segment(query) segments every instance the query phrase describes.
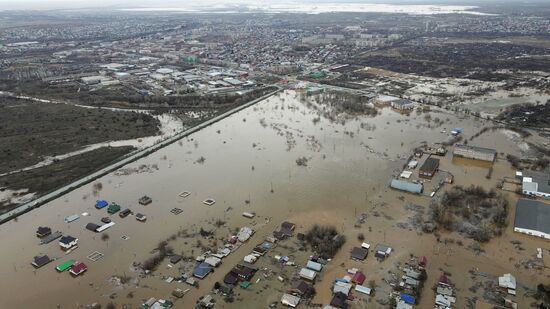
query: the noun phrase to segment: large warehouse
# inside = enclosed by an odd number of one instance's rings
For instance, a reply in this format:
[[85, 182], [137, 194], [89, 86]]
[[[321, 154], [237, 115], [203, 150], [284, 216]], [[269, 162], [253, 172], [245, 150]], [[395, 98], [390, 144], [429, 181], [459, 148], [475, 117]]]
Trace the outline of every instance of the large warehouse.
[[466, 158], [492, 162], [496, 159], [497, 151], [493, 149], [478, 147], [474, 146], [462, 145], [459, 144], [454, 146], [453, 152], [453, 156]]
[[523, 199], [519, 199], [516, 206], [516, 211], [514, 225], [514, 231], [517, 232], [548, 239], [550, 239], [550, 204], [545, 203], [534, 200]]

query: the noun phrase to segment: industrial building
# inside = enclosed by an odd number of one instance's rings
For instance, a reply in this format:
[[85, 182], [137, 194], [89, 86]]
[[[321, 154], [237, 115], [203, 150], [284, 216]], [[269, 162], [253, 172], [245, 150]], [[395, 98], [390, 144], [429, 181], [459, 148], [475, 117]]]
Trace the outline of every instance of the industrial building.
[[404, 99], [399, 99], [395, 100], [392, 100], [390, 104], [392, 108], [399, 110], [405, 111], [406, 110], [412, 110], [414, 107], [414, 103], [408, 100]]
[[390, 187], [395, 189], [412, 193], [418, 194], [422, 193], [423, 189], [423, 185], [420, 183], [415, 183], [401, 180], [397, 179], [392, 179], [390, 183]]
[[519, 199], [516, 206], [516, 211], [514, 225], [514, 231], [516, 232], [548, 239], [550, 239], [550, 204], [545, 203], [534, 200], [523, 199]]
[[428, 157], [420, 168], [419, 171], [419, 175], [420, 177], [429, 178], [433, 177], [439, 166], [439, 164], [440, 160], [435, 158], [429, 157]]
[[493, 149], [464, 145], [455, 145], [453, 152], [453, 157], [460, 157], [478, 160], [492, 162], [496, 159], [497, 151]]
[[515, 174], [522, 180], [522, 194], [529, 196], [533, 196], [546, 198], [550, 198], [550, 174], [541, 173], [533, 172], [527, 172], [523, 173], [519, 172]]

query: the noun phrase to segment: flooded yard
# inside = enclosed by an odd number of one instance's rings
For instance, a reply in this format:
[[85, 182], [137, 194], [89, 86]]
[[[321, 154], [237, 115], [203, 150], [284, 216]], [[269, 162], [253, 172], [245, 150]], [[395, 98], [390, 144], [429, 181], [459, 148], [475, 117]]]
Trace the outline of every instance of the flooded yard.
[[[397, 261], [406, 259], [409, 253], [427, 255], [429, 260], [428, 282], [421, 308], [427, 308], [434, 302], [431, 287], [444, 267], [457, 275], [459, 307], [465, 309], [470, 283], [467, 272], [474, 265], [482, 271], [499, 275], [505, 272], [514, 272], [520, 282], [531, 285], [548, 275], [526, 270], [514, 270], [513, 263], [521, 258], [509, 240], [520, 237], [528, 251], [545, 242], [512, 234], [510, 226], [503, 236], [487, 245], [482, 255], [476, 255], [466, 247], [473, 241], [464, 239], [464, 247], [442, 245], [432, 235], [398, 227], [397, 222], [406, 222], [411, 214], [403, 205], [413, 203], [428, 208], [429, 197], [412, 195], [390, 190], [388, 184], [392, 176], [400, 171], [413, 149], [423, 143], [432, 144], [445, 141], [451, 128], [463, 127], [465, 136], [471, 136], [490, 123], [473, 117], [463, 118], [442, 110], [406, 115], [387, 108], [378, 109], [376, 116], [339, 110], [330, 107], [332, 98], [329, 94], [310, 97], [301, 92], [284, 91], [123, 168], [126, 172], [115, 172], [0, 226], [0, 244], [4, 252], [0, 256], [0, 297], [5, 308], [74, 308], [95, 302], [125, 304], [138, 309], [143, 300], [151, 297], [168, 298], [173, 288], [192, 289], [176, 304], [176, 308], [193, 308], [199, 297], [208, 294], [215, 282], [221, 281], [227, 272], [285, 220], [296, 223], [298, 233], [317, 222], [333, 225], [349, 239], [322, 275], [322, 280], [316, 284], [317, 296], [313, 301], [328, 303], [330, 283], [344, 270], [339, 264], [364, 268], [368, 280], [376, 280], [381, 287], [384, 274]], [[167, 267], [168, 259], [150, 276], [141, 278], [133, 271], [132, 263], [147, 260], [160, 241], [167, 240], [176, 253], [188, 257], [198, 256], [200, 246], [220, 247], [221, 241], [243, 225], [256, 229], [256, 234], [195, 288], [180, 284], [164, 282], [163, 277], [179, 275], [178, 267]], [[492, 189], [497, 179], [513, 173], [503, 158], [496, 160], [491, 179], [486, 179], [487, 167], [454, 160], [449, 152], [442, 160], [440, 168], [452, 172], [458, 185], [475, 183]], [[219, 300], [215, 308], [266, 308], [280, 297], [284, 285], [274, 280], [238, 292], [240, 302], [228, 303]], [[348, 249], [359, 244], [356, 236], [360, 231], [373, 243], [384, 242], [394, 247], [396, 254], [381, 264], [370, 257], [366, 263], [350, 262]], [[101, 234], [84, 229], [87, 223], [98, 223], [108, 212], [94, 208], [96, 199], [105, 199], [147, 216], [147, 222], [139, 222], [132, 216], [124, 218], [112, 214], [115, 225]], [[47, 226], [79, 239], [79, 248], [66, 255], [55, 242], [40, 246], [34, 231], [40, 226]], [[517, 153], [522, 150], [502, 131], [490, 131], [470, 144], [494, 148], [503, 153]], [[59, 273], [53, 267], [68, 259], [84, 261], [89, 269], [84, 275], [74, 278], [65, 272]], [[30, 263], [33, 256], [45, 254], [58, 260], [36, 270]], [[197, 234], [201, 228], [213, 232], [214, 237], [199, 246]], [[360, 228], [354, 228], [357, 215], [369, 213], [368, 221]], [[307, 260], [308, 252], [295, 252], [295, 259], [303, 265]], [[95, 262], [85, 258], [95, 250], [105, 255]], [[152, 198], [152, 204], [144, 206], [137, 202], [144, 194]], [[89, 213], [70, 223], [64, 223], [65, 216]], [[127, 283], [117, 283], [111, 276], [133, 278]], [[242, 212], [255, 212], [254, 220], [243, 217]], [[216, 200], [210, 207], [202, 202], [209, 198]], [[515, 300], [521, 304], [530, 303], [517, 296]], [[366, 302], [352, 305], [366, 309]], [[459, 239], [454, 233], [441, 236]], [[180, 214], [171, 213], [174, 208], [182, 209]], [[187, 197], [179, 196], [184, 191], [191, 193]], [[13, 291], [24, 291], [24, 298]], [[285, 245], [293, 246], [290, 239]]]

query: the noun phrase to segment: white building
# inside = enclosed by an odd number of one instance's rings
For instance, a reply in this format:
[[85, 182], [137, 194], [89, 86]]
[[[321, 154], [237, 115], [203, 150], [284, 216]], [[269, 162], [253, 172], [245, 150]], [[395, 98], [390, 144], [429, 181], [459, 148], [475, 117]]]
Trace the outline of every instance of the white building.
[[281, 303], [286, 306], [293, 307], [293, 308], [297, 307], [300, 301], [300, 297], [299, 297], [289, 294], [284, 293], [281, 299]]
[[531, 172], [529, 173], [522, 173], [520, 172], [515, 174], [522, 177], [522, 191], [524, 195], [541, 197], [546, 198], [550, 198], [550, 174], [538, 173]]

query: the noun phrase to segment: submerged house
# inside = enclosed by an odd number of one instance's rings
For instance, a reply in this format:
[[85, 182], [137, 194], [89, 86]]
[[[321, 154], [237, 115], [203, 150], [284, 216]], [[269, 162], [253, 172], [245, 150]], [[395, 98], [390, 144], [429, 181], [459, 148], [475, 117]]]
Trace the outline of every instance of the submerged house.
[[420, 183], [415, 183], [397, 179], [392, 179], [390, 183], [390, 187], [394, 189], [411, 193], [418, 194], [422, 193], [423, 189], [423, 185]]
[[194, 276], [201, 279], [205, 278], [212, 270], [212, 266], [206, 263], [202, 262], [202, 263], [197, 264], [193, 270], [193, 276]]
[[35, 268], [39, 268], [51, 262], [52, 260], [49, 256], [45, 255], [41, 255], [39, 256], [35, 256], [32, 262], [31, 263]]
[[285, 293], [285, 294], [282, 295], [281, 302], [283, 305], [288, 306], [293, 308], [297, 307], [301, 299], [300, 298], [300, 297]]
[[368, 255], [368, 250], [364, 248], [360, 247], [354, 247], [351, 252], [351, 258], [354, 260], [362, 261], [366, 259]]
[[51, 234], [51, 228], [47, 227], [38, 227], [37, 231], [36, 232], [36, 236], [40, 238], [44, 237]]
[[420, 177], [429, 178], [433, 177], [439, 166], [439, 164], [440, 160], [435, 158], [429, 157], [428, 157], [420, 168], [419, 171], [419, 175]]
[[96, 200], [95, 208], [100, 209], [101, 209], [108, 206], [108, 202], [104, 200]]
[[60, 247], [64, 250], [68, 250], [76, 246], [77, 246], [78, 238], [76, 238], [68, 235], [60, 238], [59, 243]]
[[87, 265], [82, 262], [75, 262], [71, 267], [69, 271], [72, 275], [77, 276], [83, 273], [88, 269]]
[[143, 205], [147, 205], [151, 203], [152, 201], [152, 199], [148, 196], [144, 196], [139, 199], [139, 204]]
[[310, 281], [313, 281], [315, 278], [317, 274], [316, 272], [310, 269], [306, 268], [302, 268], [299, 273], [299, 275], [300, 277]]

